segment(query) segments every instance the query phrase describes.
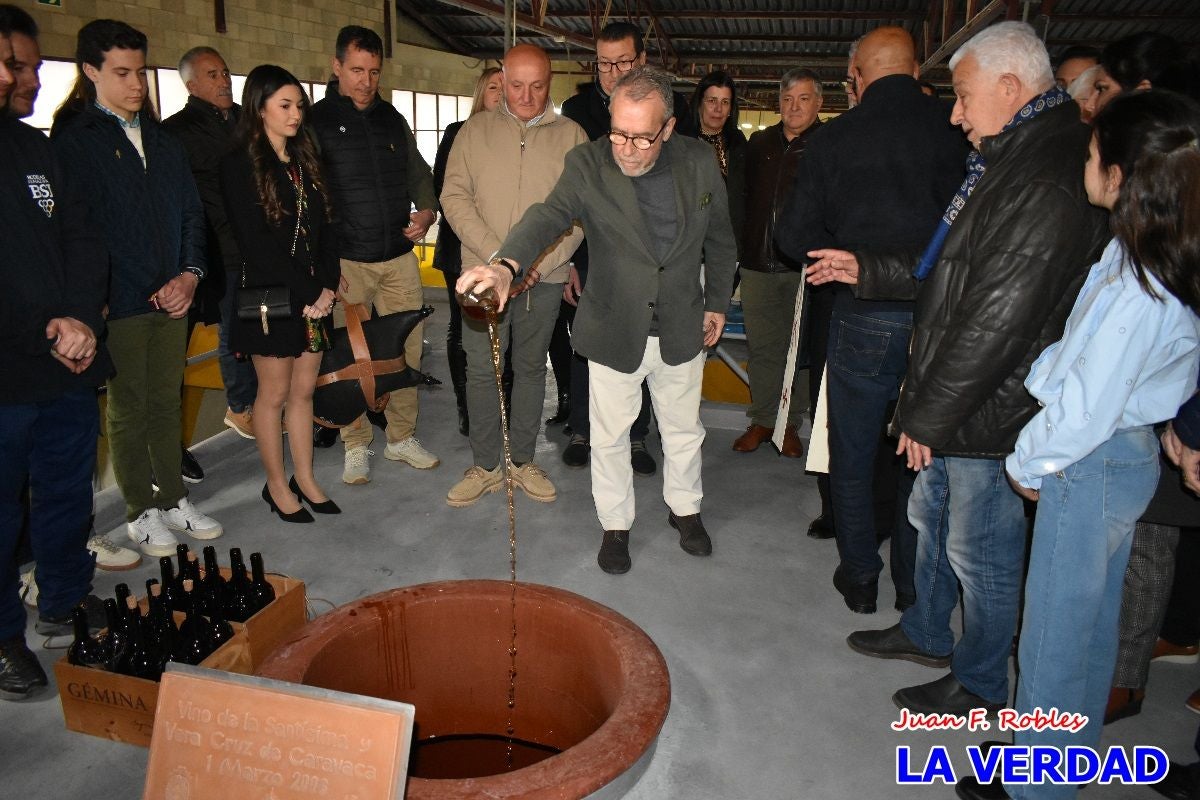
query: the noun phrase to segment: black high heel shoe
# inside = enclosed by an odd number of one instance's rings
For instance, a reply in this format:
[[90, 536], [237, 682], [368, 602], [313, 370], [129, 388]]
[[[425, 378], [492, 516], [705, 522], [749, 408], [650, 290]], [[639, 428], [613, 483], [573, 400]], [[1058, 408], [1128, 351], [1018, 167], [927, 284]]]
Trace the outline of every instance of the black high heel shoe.
[[313, 501], [304, 495], [297, 482], [295, 476], [292, 476], [289, 482], [289, 487], [302, 503], [306, 503], [311, 507], [313, 512], [320, 514], [340, 514], [341, 510], [334, 501], [328, 500], [318, 503]]
[[265, 483], [262, 492], [262, 497], [266, 502], [272, 511], [278, 515], [283, 521], [291, 523], [311, 523], [315, 521], [314, 517], [303, 506], [295, 512], [287, 513], [282, 512], [272, 498], [268, 487]]

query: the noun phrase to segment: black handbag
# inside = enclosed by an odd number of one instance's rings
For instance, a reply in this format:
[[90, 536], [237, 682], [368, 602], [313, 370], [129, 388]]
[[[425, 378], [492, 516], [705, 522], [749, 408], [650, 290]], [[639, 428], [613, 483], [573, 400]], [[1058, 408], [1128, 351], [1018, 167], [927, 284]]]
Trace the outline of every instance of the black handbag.
[[269, 320], [288, 318], [292, 317], [289, 286], [274, 286], [247, 288], [238, 288], [236, 298], [236, 312], [239, 320], [260, 320], [264, 336], [269, 334]]

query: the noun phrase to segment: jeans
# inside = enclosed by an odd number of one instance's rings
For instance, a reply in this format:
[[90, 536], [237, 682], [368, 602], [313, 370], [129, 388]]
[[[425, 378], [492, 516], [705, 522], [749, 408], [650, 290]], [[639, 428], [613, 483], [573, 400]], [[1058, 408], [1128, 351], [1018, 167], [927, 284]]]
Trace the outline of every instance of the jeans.
[[[941, 655], [953, 651], [951, 669], [957, 680], [970, 691], [994, 703], [1008, 702], [1008, 662], [1017, 621], [1024, 563], [1026, 528], [1022, 499], [1010, 488], [1002, 460], [937, 457], [916, 478], [908, 508], [909, 519], [918, 531], [914, 581], [917, 602], [902, 615], [900, 626], [911, 641], [928, 653]], [[960, 585], [963, 599], [963, 634], [956, 646], [950, 625], [952, 613], [958, 601]]]
[[219, 305], [221, 321], [218, 330], [218, 355], [219, 367], [226, 394], [228, 407], [236, 413], [241, 413], [249, 409], [253, 404], [257, 394], [257, 377], [252, 364], [249, 360], [239, 361], [229, 347], [229, 336], [231, 328], [235, 321], [235, 302], [237, 290], [240, 286], [240, 273], [227, 274], [226, 291]]
[[[891, 532], [893, 577], [898, 595], [907, 599], [912, 596], [913, 555], [916, 545], [916, 531], [909, 522], [905, 511], [913, 480], [912, 473], [881, 448], [889, 445], [883, 434], [887, 426], [890, 406], [897, 398], [906, 370], [908, 348], [912, 330], [912, 312], [883, 311], [867, 316], [837, 309], [833, 314], [829, 337], [827, 383], [829, 418], [830, 484], [842, 572], [853, 584], [875, 583], [884, 564], [878, 553], [879, 531]], [[876, 520], [877, 500], [895, 494], [894, 519]], [[885, 459], [881, 469], [876, 468], [877, 455]]]
[[15, 554], [24, 513], [23, 495], [27, 480], [30, 493], [30, 541], [37, 564], [38, 604], [41, 614], [48, 617], [61, 617], [90, 592], [95, 556], [87, 550], [92, 508], [92, 476], [95, 468], [99, 425], [98, 407], [95, 389], [84, 389], [66, 393], [53, 401], [4, 406], [0, 415], [0, 641], [23, 636], [27, 617], [18, 593], [19, 579]]
[[[1158, 443], [1150, 425], [1120, 431], [1082, 460], [1043, 480], [1033, 538], [1025, 595], [1026, 602], [1019, 647], [1020, 674], [1014, 708], [1027, 713], [1036, 707], [1085, 714], [1090, 722], [1080, 731], [1017, 731], [1013, 737], [1016, 745], [1098, 746], [1118, 647], [1118, 625], [1123, 583], [1135, 525], [1155, 492], [1159, 472]], [[1013, 798], [1074, 798], [1077, 787], [1050, 784], [1006, 787]]]

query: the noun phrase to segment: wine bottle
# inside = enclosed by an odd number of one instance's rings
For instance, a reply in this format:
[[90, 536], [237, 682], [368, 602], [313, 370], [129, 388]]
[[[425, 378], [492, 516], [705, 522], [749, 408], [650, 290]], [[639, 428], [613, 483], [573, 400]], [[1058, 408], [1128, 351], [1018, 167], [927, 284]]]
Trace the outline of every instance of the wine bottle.
[[252, 581], [250, 587], [250, 591], [255, 613], [261, 610], [271, 603], [276, 597], [275, 589], [266, 578], [262, 554], [257, 552], [250, 554], [252, 573]]
[[189, 577], [188, 560], [189, 550], [187, 543], [179, 543], [177, 547], [177, 570], [172, 590], [172, 598], [174, 611], [186, 612], [186, 600], [184, 596], [183, 581]]
[[206, 545], [203, 549], [204, 565], [204, 576], [202, 582], [202, 600], [205, 607], [201, 611], [211, 617], [214, 613], [215, 609], [224, 605], [226, 601], [227, 590], [227, 582], [220, 573], [218, 565], [215, 547]]
[[148, 581], [148, 600], [149, 612], [146, 618], [148, 640], [158, 650], [160, 662], [165, 665], [174, 649], [177, 630], [174, 624], [172, 613], [161, 585]]
[[244, 561], [240, 548], [231, 548], [230, 553], [230, 559], [232, 575], [228, 585], [228, 599], [225, 609], [227, 619], [244, 623], [256, 610], [251, 592], [251, 582], [246, 574]]
[[148, 680], [158, 681], [161, 676], [162, 666], [159, 654], [148, 644], [140, 608], [131, 596], [127, 601], [127, 617], [130, 622], [131, 639], [125, 674]]
[[207, 624], [198, 610], [198, 594], [195, 590], [195, 583], [189, 578], [184, 580], [184, 590], [187, 602], [186, 618], [180, 626], [175, 651], [176, 660], [189, 664], [199, 664], [209, 653], [208, 649], [211, 638]]
[[82, 608], [76, 607], [71, 613], [74, 630], [74, 640], [68, 649], [67, 656], [68, 663], [83, 667], [105, 669], [107, 664], [104, 655], [104, 649], [100, 642], [90, 636], [86, 612]]
[[159, 559], [161, 578], [160, 584], [162, 592], [162, 597], [168, 608], [168, 610], [174, 607], [175, 583], [175, 576], [172, 559], [168, 556], [164, 556]]
[[130, 587], [124, 582], [117, 584], [114, 589], [114, 594], [116, 599], [118, 615], [119, 619], [123, 619], [126, 613], [127, 605], [126, 601], [131, 595]]
[[107, 638], [108, 670], [115, 672], [123, 672], [127, 671], [131, 636], [128, 616], [120, 611], [114, 598], [105, 601], [109, 624]]
[[223, 606], [217, 605], [214, 609], [209, 621], [209, 649], [210, 653], [234, 637], [234, 630], [225, 617]]
[[125, 642], [121, 637], [120, 624], [120, 617], [118, 613], [115, 598], [106, 598], [104, 603], [106, 618], [106, 628], [97, 639], [100, 647], [105, 669], [111, 669], [114, 661], [114, 653], [118, 644]]

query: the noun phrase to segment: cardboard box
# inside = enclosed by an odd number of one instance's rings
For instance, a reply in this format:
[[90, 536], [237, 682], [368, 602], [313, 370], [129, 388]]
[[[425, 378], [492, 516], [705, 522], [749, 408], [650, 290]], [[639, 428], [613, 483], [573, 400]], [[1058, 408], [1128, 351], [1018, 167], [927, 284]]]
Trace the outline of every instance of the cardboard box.
[[[53, 665], [66, 727], [71, 730], [147, 747], [150, 743], [159, 688], [158, 682], [69, 664], [65, 656]], [[251, 674], [261, 661], [290, 633], [307, 621], [304, 581], [269, 574], [268, 579], [276, 591], [276, 600], [244, 623], [231, 622], [235, 636], [202, 662], [200, 666], [243, 674]]]

